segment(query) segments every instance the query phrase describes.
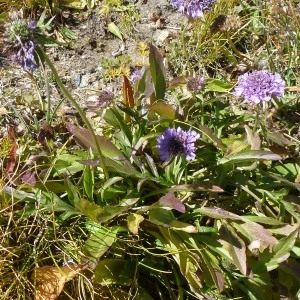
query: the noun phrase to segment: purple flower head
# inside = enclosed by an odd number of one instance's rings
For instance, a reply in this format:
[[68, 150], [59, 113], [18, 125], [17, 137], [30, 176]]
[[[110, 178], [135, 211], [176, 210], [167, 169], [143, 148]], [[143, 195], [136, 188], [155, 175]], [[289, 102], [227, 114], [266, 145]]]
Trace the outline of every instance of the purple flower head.
[[142, 68], [134, 70], [130, 78], [130, 80], [134, 83], [138, 80], [142, 78], [143, 75], [145, 70], [143, 69], [145, 68]]
[[114, 93], [112, 91], [108, 90], [102, 90], [99, 95], [93, 95], [88, 98], [86, 102], [87, 107], [92, 110], [94, 110], [100, 108], [104, 108], [108, 106], [112, 103], [114, 97]]
[[189, 91], [194, 94], [197, 93], [202, 90], [203, 87], [205, 83], [205, 78], [203, 77], [190, 77], [187, 82], [187, 87], [188, 91]]
[[211, 8], [213, 4], [216, 0], [171, 0], [171, 3], [180, 13], [185, 14], [193, 18], [203, 18], [204, 14], [203, 13], [204, 10], [209, 9]]
[[158, 137], [158, 143], [156, 147], [159, 149], [159, 153], [161, 160], [165, 161], [169, 160], [171, 156], [185, 155], [187, 160], [191, 160], [195, 159], [195, 154], [196, 148], [194, 144], [200, 136], [195, 130], [185, 131], [179, 127], [176, 129], [168, 128], [162, 135]]
[[284, 81], [279, 74], [270, 72], [266, 70], [259, 70], [257, 71], [249, 72], [242, 75], [238, 77], [238, 84], [235, 88], [234, 95], [238, 97], [242, 96], [247, 100], [251, 101], [255, 103], [258, 103], [262, 101], [270, 101], [272, 96], [280, 96], [284, 93], [284, 89], [285, 85]]
[[33, 31], [36, 29], [37, 25], [37, 23], [35, 21], [31, 20], [32, 21], [28, 21], [28, 28]]
[[21, 65], [24, 70], [29, 72], [31, 73], [39, 66], [35, 63], [34, 59], [34, 55], [35, 45], [32, 41], [28, 41], [21, 45], [21, 47], [17, 53], [14, 57], [14, 61], [20, 65]]

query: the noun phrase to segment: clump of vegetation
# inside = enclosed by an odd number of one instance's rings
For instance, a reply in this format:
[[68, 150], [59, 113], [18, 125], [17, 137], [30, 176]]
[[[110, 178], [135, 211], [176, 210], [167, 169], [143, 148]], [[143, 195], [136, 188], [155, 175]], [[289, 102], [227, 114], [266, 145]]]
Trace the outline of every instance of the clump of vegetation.
[[[55, 81], [63, 101], [68, 100], [76, 112], [71, 117], [64, 113], [58, 114], [60, 104], [40, 105], [37, 110], [24, 113], [12, 104], [1, 111], [1, 127], [7, 126], [8, 130], [1, 130], [0, 151], [1, 174], [0, 213], [1, 246], [0, 251], [0, 294], [6, 299], [124, 299], [294, 299], [300, 296], [299, 271], [300, 242], [299, 237], [299, 192], [300, 188], [299, 141], [299, 76], [297, 65], [299, 26], [295, 2], [262, 1], [206, 1], [202, 11], [193, 11], [199, 1], [170, 1], [183, 14], [188, 13], [182, 29], [166, 47], [165, 58], [155, 45], [136, 41], [140, 52], [148, 60], [131, 72], [130, 59], [125, 56], [103, 61], [108, 79], [114, 78], [108, 70], [123, 67], [122, 96], [114, 95], [112, 91], [100, 91], [93, 105], [93, 116], [99, 123], [91, 119], [84, 110], [64, 84], [45, 49], [48, 39], [35, 39], [31, 53], [24, 51], [21, 66], [33, 81], [38, 67], [44, 75], [45, 91], [49, 101], [49, 76]], [[19, 20], [27, 33], [15, 35], [20, 47], [33, 38], [29, 18]], [[101, 11], [108, 18], [121, 1], [106, 1]], [[135, 6], [121, 2], [124, 12]], [[50, 21], [44, 13], [39, 24]], [[26, 59], [35, 64], [33, 68], [27, 68]], [[90, 1], [88, 7], [97, 7], [98, 3]], [[166, 59], [172, 69], [166, 70]], [[11, 8], [6, 3], [5, 12]], [[8, 22], [7, 31], [12, 28]]]

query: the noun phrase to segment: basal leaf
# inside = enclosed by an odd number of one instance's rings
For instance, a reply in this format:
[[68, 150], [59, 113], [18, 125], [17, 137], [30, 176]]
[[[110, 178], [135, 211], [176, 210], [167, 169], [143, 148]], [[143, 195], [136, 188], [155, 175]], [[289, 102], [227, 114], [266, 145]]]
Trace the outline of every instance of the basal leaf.
[[167, 194], [159, 199], [159, 205], [163, 207], [167, 207], [173, 209], [174, 209], [182, 213], [186, 212], [185, 211], [185, 207], [183, 203], [177, 198], [175, 196], [173, 191], [169, 191]]
[[156, 112], [159, 115], [168, 119], [174, 120], [176, 116], [176, 111], [171, 104], [166, 103], [162, 102], [157, 102], [151, 105], [147, 105], [144, 107], [150, 111]]
[[113, 284], [126, 285], [130, 285], [132, 282], [136, 268], [136, 264], [134, 261], [126, 259], [106, 259], [98, 262], [98, 263], [94, 271], [95, 281], [100, 284], [107, 286]]
[[227, 250], [236, 266], [245, 277], [247, 273], [246, 254], [246, 246], [243, 240], [235, 233], [233, 228], [230, 225], [228, 229], [228, 223], [224, 222], [223, 221], [223, 225], [220, 230], [220, 241], [225, 249]]
[[274, 237], [270, 231], [266, 229], [261, 225], [241, 217], [242, 223], [231, 222], [231, 225], [237, 229], [242, 234], [248, 239], [252, 242], [254, 241], [258, 241], [260, 245], [259, 247], [260, 251], [262, 251], [267, 248], [271, 248], [277, 243], [277, 239]]
[[156, 100], [163, 100], [165, 96], [166, 88], [166, 82], [164, 72], [163, 59], [157, 48], [151, 44], [149, 47], [150, 52], [149, 53], [149, 58], [150, 70], [155, 91]]
[[83, 252], [87, 257], [89, 260], [93, 261], [97, 261], [100, 257], [106, 253], [106, 252], [113, 244], [117, 239], [117, 235], [120, 230], [122, 230], [121, 228], [116, 226], [114, 227], [102, 227], [102, 226], [97, 229], [96, 228], [94, 229], [92, 234], [86, 241], [83, 248]]
[[196, 227], [188, 223], [182, 222], [177, 220], [173, 220], [168, 224], [172, 229], [177, 230], [183, 231], [189, 233], [197, 233], [198, 231]]
[[[123, 99], [125, 106], [130, 107], [134, 107], [134, 99], [133, 90], [129, 81], [127, 77], [125, 76], [123, 76]], [[130, 117], [129, 115], [125, 113], [125, 121], [128, 122], [130, 121]]]
[[97, 222], [99, 216], [102, 215], [102, 214], [104, 210], [98, 205], [86, 199], [80, 199], [75, 205], [78, 210], [87, 217], [94, 221], [95, 222]]
[[[92, 135], [90, 131], [84, 128], [80, 127], [78, 127], [70, 123], [66, 123], [66, 126], [69, 132], [74, 135], [74, 137], [83, 147], [87, 148], [91, 148], [95, 151], [97, 151], [97, 148], [94, 142], [93, 136]], [[102, 136], [96, 135], [99, 144], [101, 148], [101, 150], [104, 156], [111, 158], [119, 158], [125, 159], [125, 158], [122, 152], [109, 140]]]
[[176, 185], [171, 188], [172, 191], [206, 191], [218, 193], [224, 192], [224, 190], [218, 186], [213, 185], [204, 183], [202, 184], [198, 184], [188, 184]]
[[119, 38], [119, 39], [123, 41], [123, 37], [120, 30], [115, 24], [116, 23], [112, 22], [108, 24], [108, 30], [113, 34]]
[[225, 148], [222, 142], [214, 133], [212, 129], [205, 125], [198, 124], [197, 127], [197, 129], [209, 139], [213, 144], [213, 145], [221, 150], [225, 150]]
[[196, 209], [195, 212], [198, 212], [204, 215], [208, 216], [212, 218], [219, 219], [240, 220], [241, 222], [242, 218], [240, 217], [239, 216], [227, 211], [220, 208], [210, 207], [201, 207], [203, 208]]
[[242, 151], [232, 155], [223, 158], [218, 161], [218, 165], [225, 164], [233, 164], [241, 162], [251, 162], [269, 160], [281, 160], [280, 156], [270, 151], [256, 150], [245, 150], [247, 151]]

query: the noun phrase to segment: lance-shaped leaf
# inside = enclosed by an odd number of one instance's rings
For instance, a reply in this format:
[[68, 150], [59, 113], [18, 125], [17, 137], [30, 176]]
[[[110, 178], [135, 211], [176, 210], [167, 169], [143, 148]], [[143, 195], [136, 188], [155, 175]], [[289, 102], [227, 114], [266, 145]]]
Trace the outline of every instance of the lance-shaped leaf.
[[278, 265], [284, 261], [290, 256], [290, 252], [294, 246], [297, 238], [299, 236], [300, 230], [300, 226], [299, 226], [292, 232], [291, 232], [289, 236], [283, 238], [273, 247], [274, 255], [270, 260], [270, 261], [266, 263], [267, 270], [270, 271], [278, 267]]
[[[142, 174], [135, 169], [128, 161], [117, 161], [109, 158], [105, 158], [104, 161], [105, 166], [109, 169], [116, 172], [130, 176], [135, 176], [139, 178], [144, 178], [143, 174]], [[89, 160], [83, 160], [79, 161], [80, 163], [84, 165], [95, 166], [102, 166], [100, 160], [98, 159], [91, 159]]]
[[213, 130], [205, 125], [199, 125], [201, 124], [197, 125], [197, 129], [203, 134], [212, 142], [213, 142], [213, 145], [221, 150], [225, 150], [225, 148], [221, 140], [214, 134]]
[[[123, 76], [123, 99], [125, 106], [130, 107], [134, 107], [134, 99], [133, 90], [127, 77], [125, 76]], [[125, 113], [125, 121], [128, 122], [130, 121], [130, 117], [129, 115]]]
[[158, 202], [160, 207], [165, 207], [169, 208], [174, 209], [182, 213], [186, 212], [185, 211], [185, 207], [183, 203], [177, 198], [175, 196], [173, 191], [169, 191], [166, 195], [160, 198]]
[[120, 29], [115, 25], [116, 24], [112, 22], [108, 24], [108, 30], [113, 34], [119, 38], [119, 39], [123, 41], [123, 39]]
[[225, 157], [219, 160], [218, 163], [219, 165], [224, 164], [234, 164], [242, 162], [251, 162], [269, 160], [275, 160], [273, 161], [281, 160], [280, 156], [270, 151], [256, 150], [245, 150], [247, 151], [242, 151], [238, 153]]
[[192, 191], [207, 191], [211, 192], [218, 193], [224, 192], [224, 190], [218, 186], [213, 185], [205, 183], [201, 184], [188, 184], [176, 185], [171, 188], [172, 191], [187, 191], [185, 192]]
[[164, 73], [163, 58], [156, 47], [151, 44], [149, 47], [150, 52], [149, 53], [149, 58], [150, 70], [152, 78], [152, 81], [154, 86], [156, 99], [164, 99], [166, 90], [166, 82]]
[[[91, 148], [95, 151], [97, 151], [97, 146], [96, 146], [91, 132], [87, 129], [78, 127], [70, 123], [66, 123], [66, 126], [69, 132], [74, 135], [74, 137], [82, 146], [87, 148]], [[104, 156], [111, 158], [119, 158], [125, 159], [125, 157], [121, 151], [110, 141], [104, 137], [102, 136], [96, 135], [96, 137], [101, 148], [101, 150]]]
[[219, 219], [239, 220], [242, 221], [242, 218], [239, 216], [227, 211], [220, 208], [210, 207], [204, 207], [194, 210], [201, 213], [203, 213], [202, 214], [212, 218]]
[[246, 258], [246, 246], [243, 240], [236, 234], [234, 230], [229, 224], [224, 221], [222, 224], [226, 226], [222, 226], [219, 232], [220, 234], [220, 242], [227, 251], [231, 257], [234, 263], [241, 273], [246, 276], [247, 271]]

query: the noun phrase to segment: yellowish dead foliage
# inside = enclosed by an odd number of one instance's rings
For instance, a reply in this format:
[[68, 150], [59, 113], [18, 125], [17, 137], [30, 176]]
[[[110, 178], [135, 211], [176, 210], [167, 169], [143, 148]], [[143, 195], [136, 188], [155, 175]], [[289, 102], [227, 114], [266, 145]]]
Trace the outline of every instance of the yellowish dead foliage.
[[32, 280], [35, 286], [35, 300], [55, 300], [59, 296], [63, 289], [65, 283], [69, 281], [83, 269], [85, 268], [86, 264], [80, 264], [78, 265], [74, 265], [64, 266], [60, 268], [51, 266], [45, 266], [35, 269], [32, 275]]

